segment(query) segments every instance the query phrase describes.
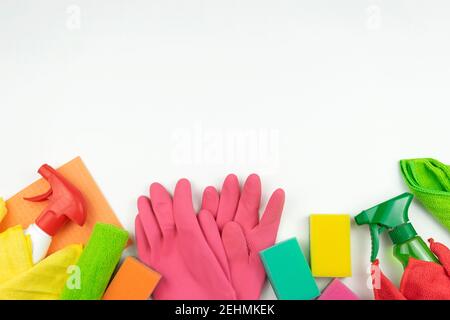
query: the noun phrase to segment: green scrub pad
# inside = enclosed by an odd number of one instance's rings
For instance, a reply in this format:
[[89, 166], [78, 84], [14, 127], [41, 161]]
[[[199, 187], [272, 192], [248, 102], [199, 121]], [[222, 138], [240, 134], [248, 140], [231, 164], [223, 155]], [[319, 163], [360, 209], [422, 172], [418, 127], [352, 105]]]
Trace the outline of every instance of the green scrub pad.
[[261, 252], [260, 255], [273, 288], [279, 300], [311, 300], [317, 298], [320, 294], [318, 287], [312, 275], [311, 270], [296, 238], [291, 239], [280, 243], [272, 247]]
[[70, 277], [76, 278], [77, 274], [80, 276], [79, 286], [72, 286], [75, 288], [70, 288], [66, 285], [61, 297], [62, 300], [100, 300], [102, 297], [110, 281], [112, 275], [119, 261], [128, 241], [128, 233], [124, 230], [112, 225], [98, 223], [95, 226], [89, 241], [77, 263], [80, 271], [72, 273]]

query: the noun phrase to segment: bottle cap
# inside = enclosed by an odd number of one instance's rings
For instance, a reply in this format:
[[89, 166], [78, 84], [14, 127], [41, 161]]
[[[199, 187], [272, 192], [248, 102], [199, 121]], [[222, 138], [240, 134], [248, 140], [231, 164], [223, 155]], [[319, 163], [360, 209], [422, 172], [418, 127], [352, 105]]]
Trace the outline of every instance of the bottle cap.
[[394, 228], [391, 232], [390, 230], [389, 235], [391, 239], [394, 244], [400, 244], [405, 242], [417, 236], [417, 232], [416, 231], [411, 223], [407, 223]]

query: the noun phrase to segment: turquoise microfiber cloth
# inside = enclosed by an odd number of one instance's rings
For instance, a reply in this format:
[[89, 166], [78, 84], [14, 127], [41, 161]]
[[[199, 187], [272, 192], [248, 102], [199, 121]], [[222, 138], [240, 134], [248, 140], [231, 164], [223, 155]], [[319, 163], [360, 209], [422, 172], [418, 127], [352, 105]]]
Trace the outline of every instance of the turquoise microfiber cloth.
[[[77, 265], [79, 269], [70, 276], [74, 278], [79, 274], [79, 285], [66, 286], [61, 296], [61, 300], [100, 300], [102, 297], [110, 281], [112, 275], [119, 261], [128, 241], [128, 233], [124, 230], [112, 225], [98, 223], [95, 226], [89, 241], [78, 261]], [[75, 278], [73, 284], [77, 283]]]
[[450, 231], [450, 166], [444, 164], [434, 159], [428, 158], [423, 159], [418, 159], [400, 160], [401, 171], [405, 181], [412, 192], [428, 211], [442, 224]]

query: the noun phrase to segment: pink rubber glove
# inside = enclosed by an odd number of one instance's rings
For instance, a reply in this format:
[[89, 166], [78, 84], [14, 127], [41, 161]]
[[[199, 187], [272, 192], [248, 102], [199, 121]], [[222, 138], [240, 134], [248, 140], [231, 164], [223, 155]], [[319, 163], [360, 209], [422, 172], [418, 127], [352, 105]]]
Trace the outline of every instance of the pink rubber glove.
[[[232, 274], [230, 278], [239, 300], [259, 300], [266, 278], [265, 270], [259, 256], [259, 252], [274, 245], [276, 240], [285, 199], [285, 194], [283, 190], [279, 189], [274, 192], [269, 201], [260, 221], [259, 214], [261, 199], [261, 184], [259, 176], [255, 175], [248, 176], [241, 195], [239, 181], [235, 175], [229, 175], [225, 180], [220, 197], [215, 187], [208, 187], [205, 191], [203, 197], [201, 226], [204, 231], [209, 244], [226, 273]], [[213, 225], [214, 221], [222, 235], [222, 245], [218, 244]], [[228, 266], [223, 262], [226, 257]]]
[[[164, 187], [159, 184], [153, 184], [150, 189], [150, 199], [146, 197], [140, 197], [138, 201], [139, 214], [136, 219], [136, 238], [139, 257], [141, 261], [157, 271], [162, 275], [162, 279], [153, 296], [155, 300], [232, 300], [236, 299], [235, 291], [205, 239], [193, 208], [190, 182], [184, 179], [179, 181], [175, 190], [173, 201]], [[198, 217], [206, 216], [203, 211]], [[213, 235], [211, 241], [218, 237]]]

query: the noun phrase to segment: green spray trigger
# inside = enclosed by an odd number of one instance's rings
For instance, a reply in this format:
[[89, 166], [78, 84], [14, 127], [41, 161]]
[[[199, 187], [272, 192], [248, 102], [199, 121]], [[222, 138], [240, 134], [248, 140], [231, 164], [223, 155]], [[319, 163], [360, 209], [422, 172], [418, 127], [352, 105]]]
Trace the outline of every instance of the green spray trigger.
[[384, 231], [388, 231], [391, 239], [394, 245], [394, 254], [402, 263], [406, 267], [410, 257], [413, 257], [420, 260], [438, 262], [435, 256], [429, 249], [425, 243], [418, 235], [411, 223], [409, 222], [408, 211], [414, 196], [410, 193], [405, 193], [364, 211], [355, 217], [355, 220], [358, 225], [369, 225], [372, 243], [371, 258], [372, 262], [376, 260], [379, 252], [379, 237]]
[[378, 255], [379, 249], [379, 235], [385, 231], [389, 230], [409, 222], [408, 211], [411, 203], [413, 199], [413, 195], [409, 193], [405, 193], [396, 197], [371, 208], [364, 211], [354, 218], [358, 225], [362, 225], [366, 224], [369, 225], [372, 242], [371, 262], [375, 261]]
[[369, 224], [371, 239], [371, 262], [374, 262], [377, 258], [379, 250], [379, 237], [386, 229], [385, 227], [381, 227], [375, 224]]

